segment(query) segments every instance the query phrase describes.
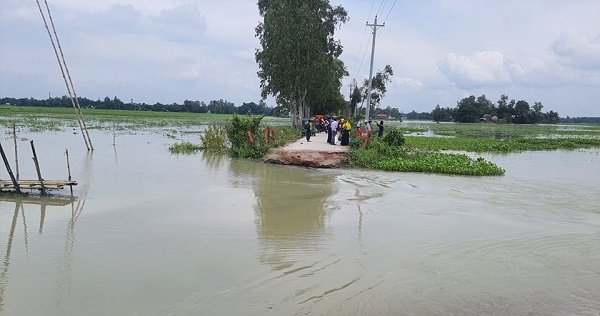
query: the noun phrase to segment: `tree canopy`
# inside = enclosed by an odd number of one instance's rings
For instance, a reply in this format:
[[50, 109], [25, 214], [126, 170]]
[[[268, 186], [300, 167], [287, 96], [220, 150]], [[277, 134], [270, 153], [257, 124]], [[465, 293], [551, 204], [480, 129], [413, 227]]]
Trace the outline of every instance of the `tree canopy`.
[[[141, 111], [174, 112], [206, 113], [225, 114], [231, 114], [235, 113], [240, 114], [287, 116], [288, 112], [280, 113], [269, 107], [263, 102], [259, 100], [258, 104], [253, 102], [244, 102], [241, 106], [237, 107], [234, 103], [221, 99], [217, 100], [212, 100], [206, 105], [204, 101], [194, 101], [186, 100], [181, 104], [175, 103], [167, 104], [157, 103], [153, 104], [139, 103], [132, 101], [125, 103], [115, 96], [113, 99], [106, 97], [104, 99], [92, 100], [82, 97], [78, 97], [79, 103], [82, 108], [108, 109], [115, 110], [137, 110]], [[32, 98], [0, 98], [0, 105], [5, 104], [16, 106], [55, 107], [72, 107], [70, 100], [67, 96], [49, 98], [45, 100], [39, 100]]]
[[[371, 93], [370, 113], [375, 113], [375, 109], [378, 108], [387, 91], [387, 84], [391, 81], [390, 77], [394, 74], [391, 65], [386, 65], [383, 70], [377, 72], [372, 80]], [[356, 83], [350, 99], [350, 111], [354, 116], [356, 107], [359, 103], [363, 104], [368, 98], [368, 90], [369, 80], [368, 78], [364, 80], [362, 88], [357, 87]]]
[[496, 121], [508, 123], [526, 124], [545, 123], [555, 123], [559, 122], [559, 113], [552, 111], [546, 113], [542, 112], [543, 106], [541, 102], [537, 102], [531, 107], [527, 101], [523, 100], [516, 101], [513, 99], [509, 101], [508, 95], [502, 94], [497, 102], [497, 106], [483, 95], [476, 97], [472, 95], [461, 100], [457, 104], [456, 108], [441, 108], [438, 104], [432, 112], [433, 119], [436, 121], [451, 121], [467, 123], [478, 122], [482, 119], [496, 117]]
[[343, 106], [343, 98], [340, 93], [341, 78], [347, 74], [343, 62], [338, 58], [342, 52], [342, 44], [333, 38], [337, 26], [347, 21], [347, 13], [343, 7], [330, 5], [328, 0], [258, 0], [259, 13], [263, 18], [255, 30], [261, 46], [256, 52], [255, 57], [259, 67], [258, 75], [260, 80], [261, 94], [263, 98], [273, 94], [279, 104], [289, 105], [292, 116], [292, 124], [298, 125], [302, 117], [310, 114], [311, 107], [326, 111], [328, 106]]

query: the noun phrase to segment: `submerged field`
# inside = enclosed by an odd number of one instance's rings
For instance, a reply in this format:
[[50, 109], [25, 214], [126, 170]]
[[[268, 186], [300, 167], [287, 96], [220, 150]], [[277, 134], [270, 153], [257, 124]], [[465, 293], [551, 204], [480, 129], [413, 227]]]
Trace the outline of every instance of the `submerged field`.
[[[386, 130], [399, 129], [406, 140], [402, 150], [387, 149], [377, 145], [375, 150], [353, 149], [350, 163], [352, 167], [393, 171], [437, 173], [465, 175], [504, 175], [503, 167], [495, 164], [494, 159], [477, 156], [486, 153], [504, 153], [529, 151], [570, 150], [600, 147], [600, 125], [526, 125], [504, 124], [463, 124], [423, 122], [397, 122], [392, 121], [385, 123]], [[172, 152], [196, 152], [199, 148], [199, 139], [193, 135], [201, 135], [210, 126], [223, 126], [232, 119], [232, 115], [201, 113], [181, 113], [86, 109], [82, 111], [89, 129], [112, 134], [114, 139], [119, 135], [149, 132], [161, 133], [175, 141], [170, 147]], [[15, 124], [18, 128], [33, 132], [56, 132], [70, 130], [79, 134], [79, 127], [72, 108], [41, 108], [0, 106], [0, 125], [9, 127]], [[266, 117], [262, 121], [262, 126], [290, 126], [290, 119]], [[286, 131], [286, 141], [295, 136]]]
[[[191, 129], [207, 126], [213, 124], [224, 124], [233, 116], [226, 114], [168, 112], [133, 111], [123, 110], [81, 109], [88, 129], [97, 129], [116, 132], [129, 132], [147, 129], [170, 129], [174, 128]], [[35, 131], [59, 131], [68, 128], [79, 128], [74, 110], [70, 108], [46, 108], [28, 107], [0, 106], [0, 125], [11, 127], [14, 121], [20, 126]], [[290, 119], [285, 119], [270, 117], [265, 117], [263, 123], [275, 126], [287, 125]]]
[[[489, 124], [464, 124], [411, 121], [403, 122], [391, 121], [386, 123], [386, 128], [400, 128], [404, 133], [409, 147], [433, 150], [457, 150], [473, 152], [505, 152], [518, 151], [568, 149], [600, 147], [600, 125], [566, 124], [545, 125]], [[224, 114], [140, 111], [83, 109], [82, 113], [89, 129], [98, 129], [110, 131], [131, 131], [147, 129], [191, 128], [225, 123], [231, 119], [232, 115]], [[5, 106], [0, 106], [0, 125], [10, 127], [15, 121], [18, 126], [36, 131], [56, 131], [71, 128], [79, 128], [75, 117], [74, 110], [70, 108], [45, 108]], [[286, 118], [265, 117], [262, 122], [266, 125], [277, 126], [289, 125], [290, 121]]]

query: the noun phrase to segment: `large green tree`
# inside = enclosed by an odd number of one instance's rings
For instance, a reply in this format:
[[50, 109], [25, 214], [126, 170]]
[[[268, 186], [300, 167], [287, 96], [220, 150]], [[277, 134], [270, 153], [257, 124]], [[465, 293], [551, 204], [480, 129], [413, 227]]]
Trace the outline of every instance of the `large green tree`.
[[263, 98], [273, 94], [279, 104], [289, 104], [292, 115], [292, 125], [298, 126], [302, 117], [310, 115], [312, 106], [321, 106], [343, 100], [340, 93], [341, 78], [347, 74], [342, 61], [338, 59], [342, 52], [342, 44], [333, 38], [336, 27], [347, 20], [347, 13], [342, 6], [331, 7], [328, 0], [258, 0], [259, 12], [263, 19], [256, 28], [256, 35], [259, 39], [261, 48], [257, 50], [255, 55], [259, 68], [258, 74]]

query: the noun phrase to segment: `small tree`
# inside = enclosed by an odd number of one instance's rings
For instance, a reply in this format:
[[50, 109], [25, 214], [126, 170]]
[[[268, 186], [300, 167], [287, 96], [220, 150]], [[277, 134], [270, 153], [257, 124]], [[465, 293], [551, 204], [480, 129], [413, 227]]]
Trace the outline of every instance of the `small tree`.
[[[393, 70], [390, 65], [386, 65], [383, 70], [376, 73], [372, 80], [371, 89], [371, 104], [366, 106], [370, 106], [370, 112], [374, 112], [374, 109], [378, 107], [381, 101], [385, 95], [387, 91], [387, 83], [391, 82], [391, 76], [393, 76]], [[363, 84], [362, 93], [361, 97], [363, 102], [368, 99], [368, 89], [369, 81], [370, 80], [366, 79]]]

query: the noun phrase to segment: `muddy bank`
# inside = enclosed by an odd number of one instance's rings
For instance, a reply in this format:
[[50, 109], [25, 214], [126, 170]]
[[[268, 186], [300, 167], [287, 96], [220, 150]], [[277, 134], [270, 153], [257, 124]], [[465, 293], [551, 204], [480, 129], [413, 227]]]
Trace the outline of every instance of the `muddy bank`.
[[328, 152], [312, 150], [286, 150], [282, 148], [271, 150], [263, 159], [264, 162], [288, 165], [307, 166], [317, 168], [337, 168], [345, 166], [348, 161], [348, 152]]
[[348, 156], [349, 148], [345, 146], [333, 145], [327, 143], [327, 136], [324, 132], [311, 137], [311, 142], [307, 142], [305, 138], [296, 141], [281, 148], [277, 148], [270, 150], [268, 154], [263, 158], [263, 162], [290, 165], [305, 166], [317, 168], [338, 168], [346, 165], [348, 161]]

